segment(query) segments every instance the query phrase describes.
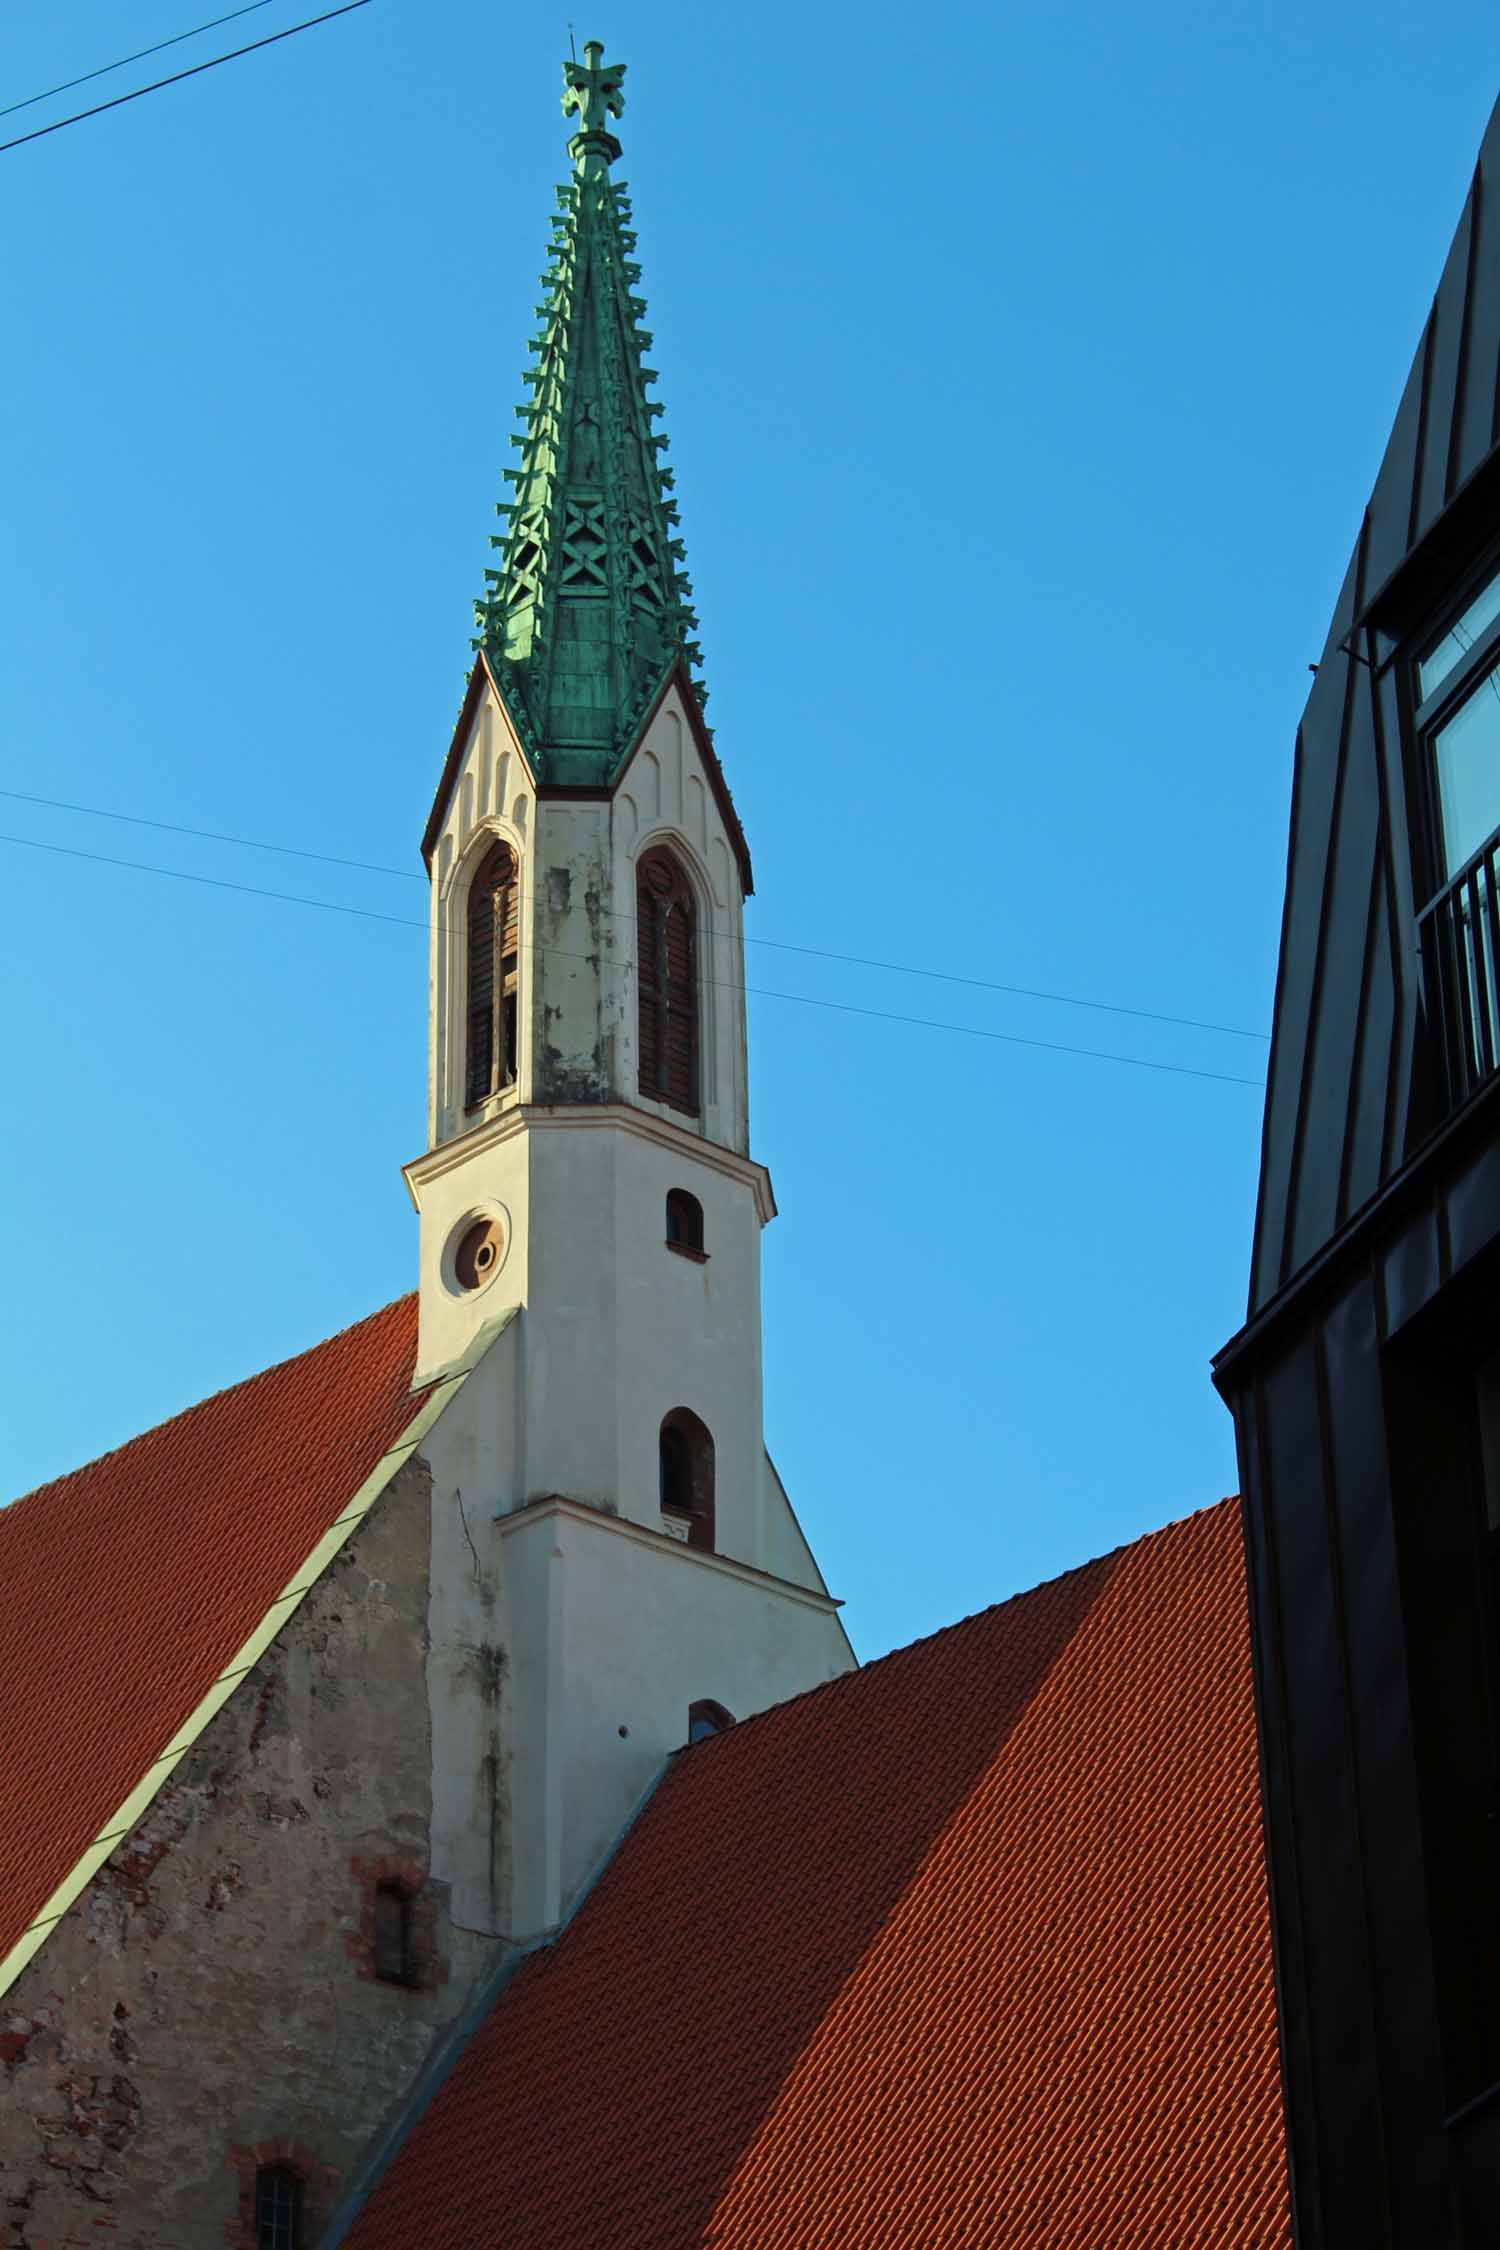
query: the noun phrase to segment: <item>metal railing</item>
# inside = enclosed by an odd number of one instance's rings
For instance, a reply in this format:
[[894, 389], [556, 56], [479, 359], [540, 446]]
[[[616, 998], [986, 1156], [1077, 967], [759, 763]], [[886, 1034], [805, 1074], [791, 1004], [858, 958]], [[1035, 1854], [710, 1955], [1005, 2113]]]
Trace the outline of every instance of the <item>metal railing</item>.
[[1500, 832], [1498, 828], [1417, 917], [1430, 1017], [1442, 1048], [1450, 1108], [1456, 1108], [1500, 1066]]

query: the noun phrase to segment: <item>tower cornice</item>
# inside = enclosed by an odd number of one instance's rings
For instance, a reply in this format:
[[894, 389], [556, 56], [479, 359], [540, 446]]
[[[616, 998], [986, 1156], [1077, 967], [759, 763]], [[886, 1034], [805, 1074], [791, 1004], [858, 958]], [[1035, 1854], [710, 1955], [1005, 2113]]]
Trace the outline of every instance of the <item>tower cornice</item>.
[[751, 1190], [762, 1227], [778, 1214], [769, 1171], [765, 1166], [697, 1133], [649, 1112], [625, 1103], [542, 1105], [516, 1101], [489, 1120], [433, 1147], [401, 1168], [414, 1208], [421, 1210], [421, 1190], [490, 1148], [497, 1147], [525, 1132], [620, 1131], [711, 1169]]

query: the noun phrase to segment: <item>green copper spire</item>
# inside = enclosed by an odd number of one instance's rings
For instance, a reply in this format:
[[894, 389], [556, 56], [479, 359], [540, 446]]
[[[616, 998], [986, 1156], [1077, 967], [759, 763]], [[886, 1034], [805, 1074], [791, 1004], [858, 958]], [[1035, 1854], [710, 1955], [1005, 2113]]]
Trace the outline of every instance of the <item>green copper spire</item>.
[[502, 558], [475, 613], [482, 645], [522, 740], [545, 781], [603, 786], [611, 780], [673, 663], [699, 661], [672, 488], [672, 472], [658, 464], [667, 442], [651, 428], [662, 409], [645, 395], [656, 376], [642, 361], [652, 339], [642, 328], [627, 191], [608, 174], [621, 148], [607, 123], [622, 113], [624, 65], [603, 66], [601, 44], [588, 42], [583, 63], [564, 63], [563, 113], [580, 121], [570, 141], [573, 175], [560, 189], [533, 364], [526, 377], [532, 396], [516, 436], [521, 465], [505, 472], [516, 488], [506, 535], [493, 541]]

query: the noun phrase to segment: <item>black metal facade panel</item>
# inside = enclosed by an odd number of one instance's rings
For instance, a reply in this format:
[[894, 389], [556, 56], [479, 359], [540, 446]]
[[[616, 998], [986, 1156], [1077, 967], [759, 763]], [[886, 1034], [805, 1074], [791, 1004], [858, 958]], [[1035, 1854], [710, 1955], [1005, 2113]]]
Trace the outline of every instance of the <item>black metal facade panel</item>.
[[1500, 1850], [1485, 1776], [1500, 1759], [1485, 1602], [1475, 1560], [1483, 1513], [1475, 1371], [1500, 1344], [1500, 1077], [1425, 1142], [1419, 1164], [1390, 1185], [1301, 1285], [1227, 1353], [1218, 1377], [1235, 1415], [1241, 1475], [1297, 2250], [1491, 2250], [1500, 2240], [1500, 1960], [1492, 1903], [1500, 1885]]
[[1441, 2126], [1444, 2107], [1408, 1688], [1402, 1650], [1400, 1580], [1382, 1414], [1378, 1297], [1368, 1272], [1281, 1351], [1235, 1403], [1242, 1466], [1283, 2056], [1298, 2250], [1369, 2250], [1369, 2244], [1452, 2244], [1442, 2221], [1450, 2155]]
[[1446, 1253], [1446, 1265], [1449, 1275], [1458, 1275], [1491, 1246], [1500, 1217], [1500, 1142], [1482, 1146], [1449, 1186], [1443, 1205], [1442, 1243]]
[[1344, 1188], [1340, 1198], [1341, 1216], [1356, 1211], [1378, 1190], [1383, 1174], [1388, 1105], [1393, 1073], [1397, 975], [1389, 921], [1384, 854], [1375, 865], [1369, 914], [1368, 951], [1364, 985], [1365, 1002], [1360, 1024]]
[[1352, 629], [1358, 608], [1359, 549], [1350, 563], [1297, 741], [1291, 824], [1253, 1262], [1252, 1309], [1269, 1300], [1281, 1283], [1294, 1162], [1298, 1143], [1296, 1124], [1303, 1072], [1308, 1057], [1326, 868], [1329, 854], [1349, 668], [1337, 642]]
[[1303, 1878], [1290, 1784], [1292, 1765], [1286, 1736], [1287, 1704], [1277, 1566], [1262, 1457], [1263, 1420], [1257, 1391], [1252, 1385], [1237, 1395], [1235, 1408], [1257, 1712], [1282, 2078], [1288, 2130], [1288, 2159], [1294, 2238], [1305, 2250], [1321, 2243], [1321, 2189], [1309, 1979], [1300, 1906]]
[[1441, 278], [1430, 321], [1425, 404], [1411, 537], [1411, 544], [1425, 533], [1447, 502], [1453, 490], [1453, 434], [1459, 418], [1461, 365], [1469, 296], [1472, 199], [1462, 214]]
[[[1355, 665], [1350, 670], [1333, 828], [1327, 863], [1317, 955], [1312, 1030], [1296, 1132], [1290, 1235], [1283, 1270], [1297, 1270], [1327, 1242], [1341, 1217], [1345, 1154], [1356, 1098], [1355, 1056], [1366, 1005], [1368, 976], [1386, 965], [1371, 961], [1369, 939], [1370, 908], [1380, 845], [1380, 782], [1368, 672]], [[1384, 1078], [1377, 1099], [1384, 1120]]]
[[[1348, 1218], [1404, 1162], [1429, 1125], [1420, 975], [1414, 928], [1416, 884], [1398, 694], [1390, 669], [1376, 679], [1360, 617], [1431, 530], [1439, 545], [1485, 490], [1478, 486], [1439, 521], [1462, 487], [1494, 456], [1500, 423], [1500, 112], [1497, 107], [1407, 383], [1298, 735], [1287, 884], [1250, 1297], [1251, 1315], [1263, 1309], [1329, 1242]], [[1431, 540], [1412, 570], [1425, 570]]]
[[1454, 489], [1466, 480], [1500, 437], [1500, 237], [1500, 131], [1493, 125], [1484, 145], [1471, 194], [1471, 267], [1459, 409], [1456, 420], [1453, 466]]
[[[1385, 1122], [1378, 1185], [1398, 1167], [1410, 1148], [1410, 1105], [1414, 1057], [1420, 1011], [1420, 987], [1414, 972], [1419, 953], [1414, 890], [1408, 874], [1413, 864], [1401, 708], [1395, 669], [1388, 666], [1376, 684], [1376, 720], [1382, 776], [1384, 864], [1382, 871], [1389, 924], [1391, 997], [1394, 1011], [1385, 1095]], [[1348, 1207], [1352, 1213], [1367, 1198], [1350, 1195]]]
[[1373, 1280], [1366, 1274], [1328, 1312], [1321, 1329], [1326, 1478], [1339, 1580], [1346, 1695], [1355, 1775], [1373, 2034], [1380, 2076], [1387, 2179], [1397, 2243], [1423, 2241], [1440, 2203], [1444, 2171], [1442, 2147], [1432, 2132], [1431, 2100], [1442, 2076], [1430, 1958], [1423, 1942], [1413, 1942], [1414, 1920], [1426, 1911], [1420, 1812], [1404, 1662], [1402, 1605], [1389, 1469], [1385, 1449], [1378, 1310]]
[[1425, 381], [1433, 324], [1430, 316], [1407, 380], [1367, 512], [1367, 592], [1374, 593], [1392, 575], [1410, 551], [1424, 415]]
[[1286, 1702], [1281, 1722], [1287, 1757], [1287, 1801], [1297, 1840], [1298, 1890], [1294, 1910], [1299, 1918], [1313, 2049], [1311, 2104], [1318, 2120], [1323, 2236], [1330, 2244], [1378, 2242], [1389, 2206], [1360, 1826], [1343, 1645], [1342, 1596], [1324, 1475], [1324, 1432], [1316, 1336], [1270, 1369], [1261, 1389], [1264, 1503], [1268, 1509], [1282, 1610], [1297, 1623], [1281, 1640], [1280, 1667]]

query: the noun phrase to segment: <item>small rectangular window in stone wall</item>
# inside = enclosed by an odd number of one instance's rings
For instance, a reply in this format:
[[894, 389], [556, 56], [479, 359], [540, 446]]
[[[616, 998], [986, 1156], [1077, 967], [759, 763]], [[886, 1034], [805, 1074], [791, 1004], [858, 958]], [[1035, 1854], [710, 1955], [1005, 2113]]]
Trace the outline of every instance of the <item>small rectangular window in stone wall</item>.
[[236, 2178], [238, 2191], [233, 2213], [225, 2223], [225, 2240], [230, 2250], [311, 2250], [336, 2205], [342, 2175], [319, 2161], [314, 2151], [289, 2136], [250, 2145], [231, 2145], [225, 2163]]
[[297, 2174], [285, 2165], [257, 2168], [255, 2192], [255, 2216], [259, 2250], [301, 2250], [301, 2182]]
[[437, 1935], [437, 1904], [421, 1865], [394, 1855], [371, 1859], [355, 1856], [349, 1862], [357, 1887], [357, 1926], [345, 1934], [346, 1951], [362, 1977], [415, 1991], [433, 1991], [448, 1981], [448, 1963], [439, 1950]]

